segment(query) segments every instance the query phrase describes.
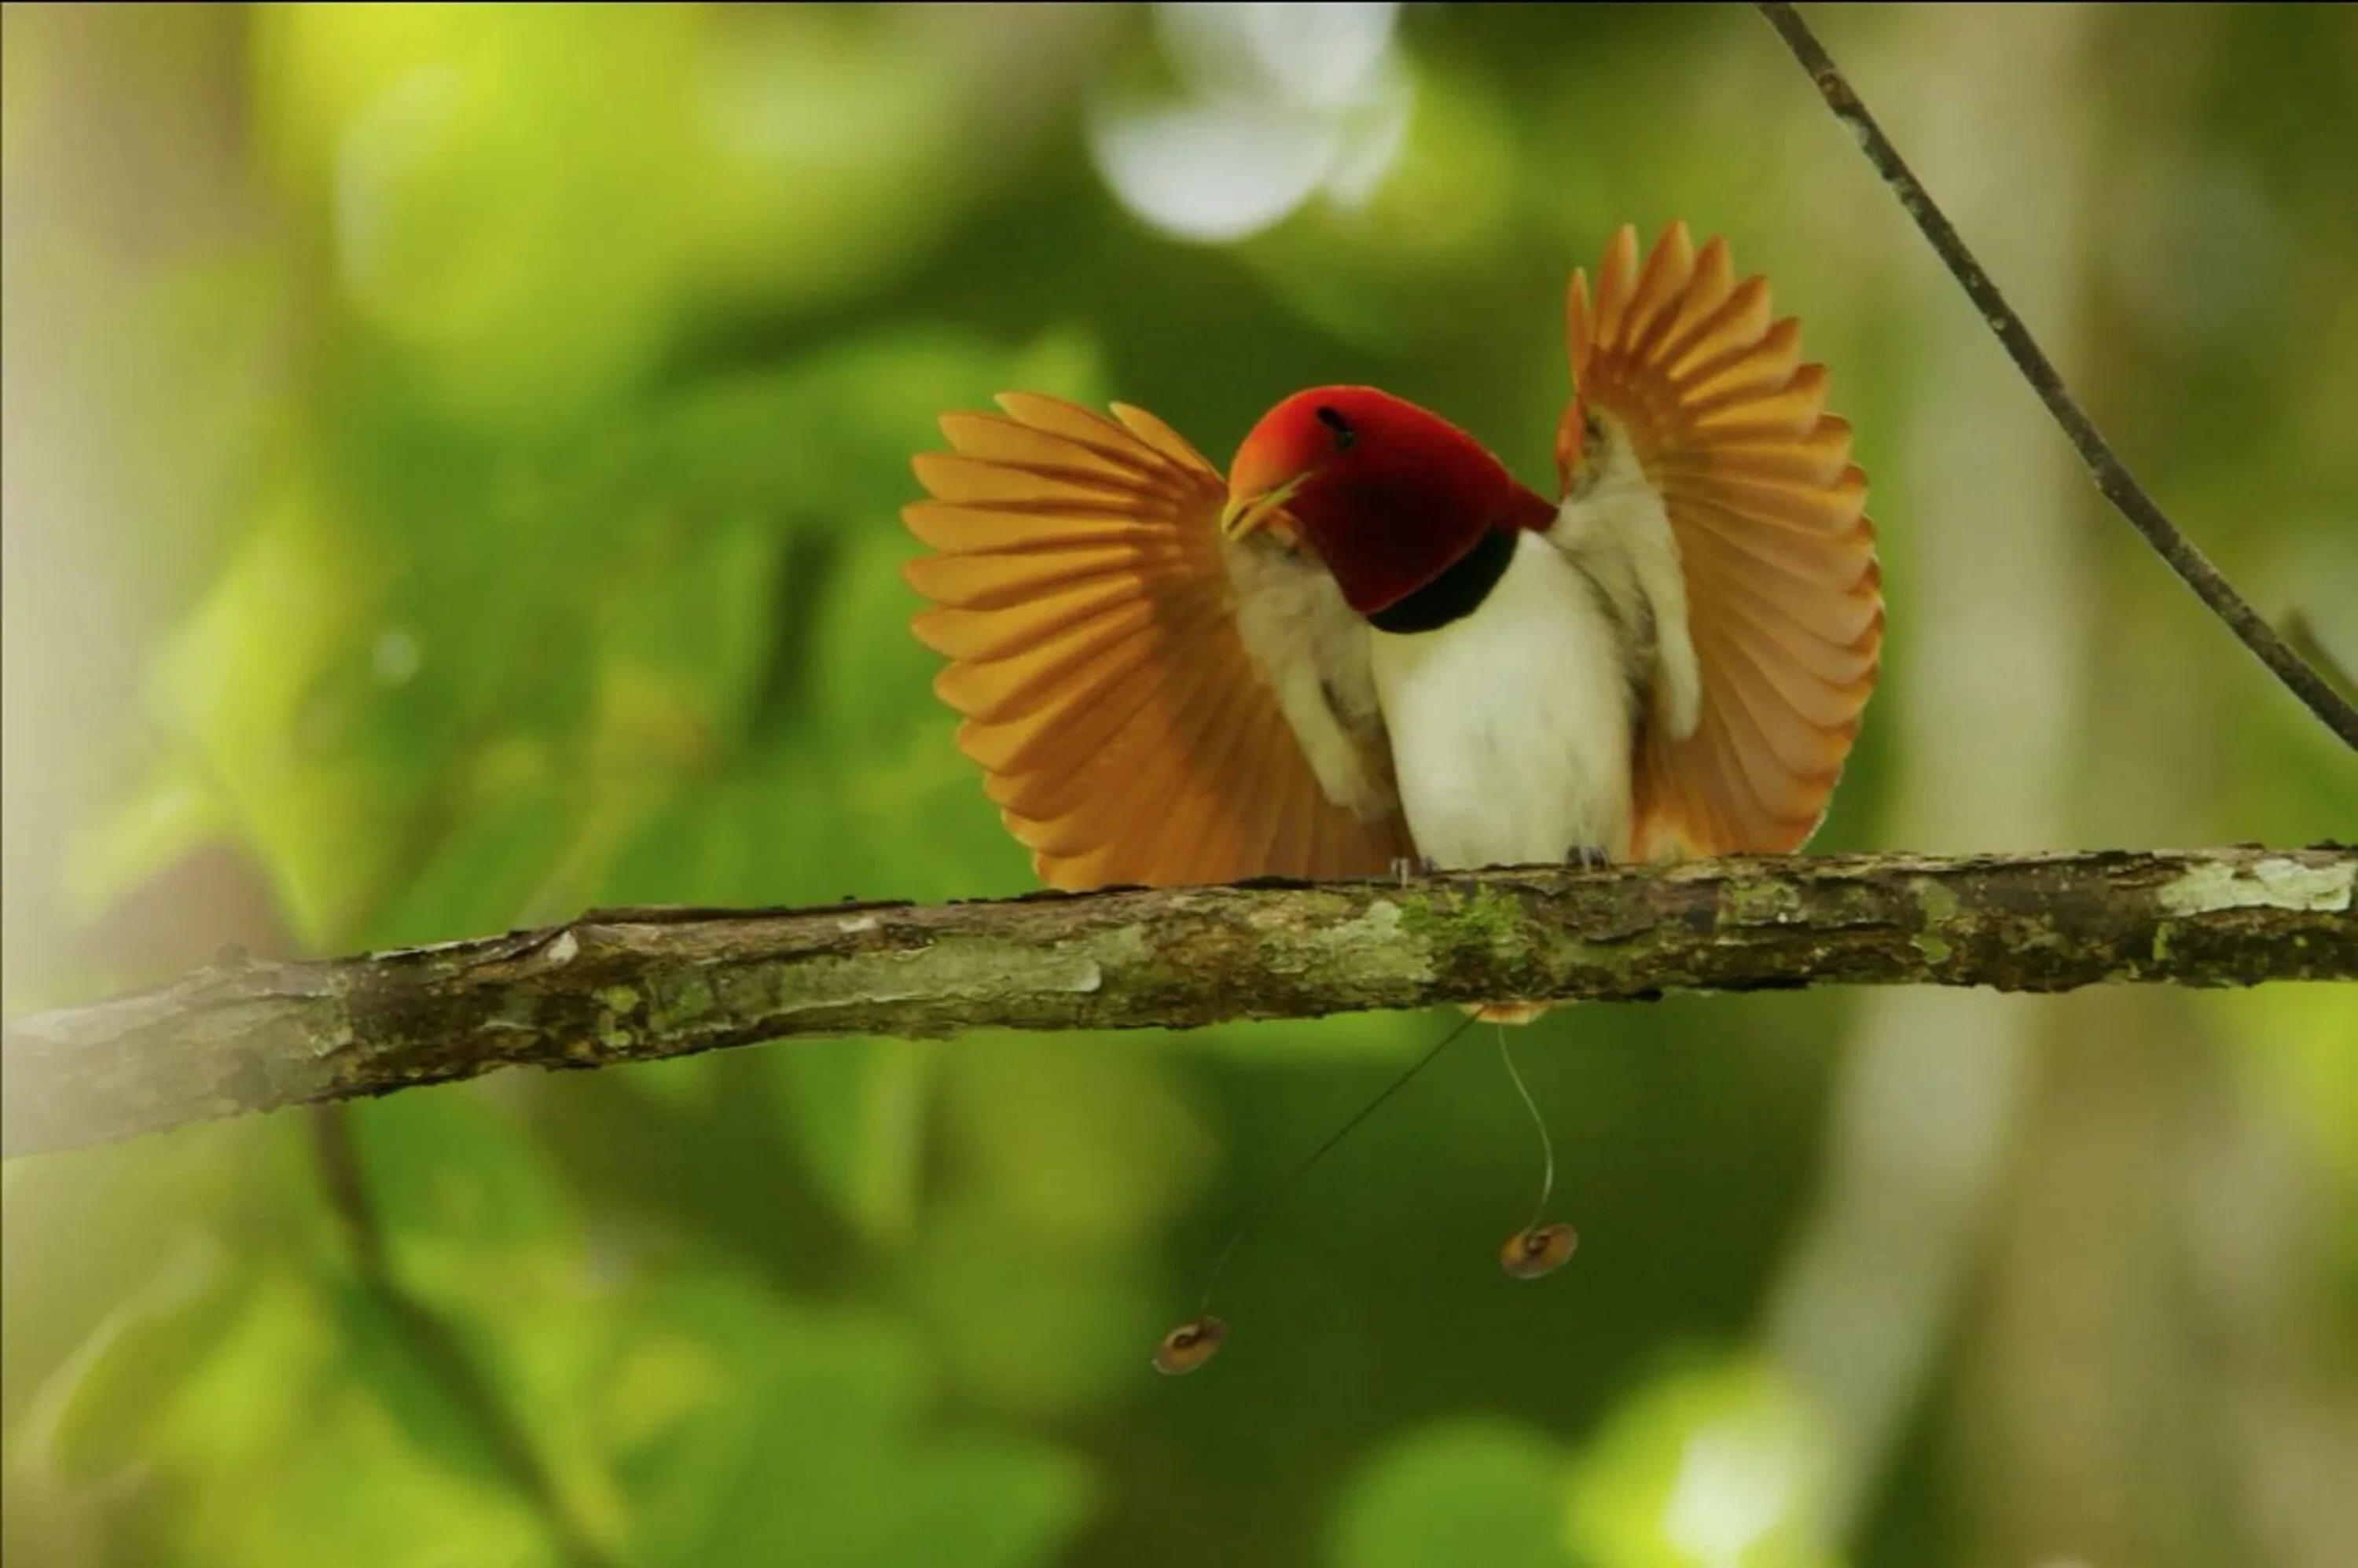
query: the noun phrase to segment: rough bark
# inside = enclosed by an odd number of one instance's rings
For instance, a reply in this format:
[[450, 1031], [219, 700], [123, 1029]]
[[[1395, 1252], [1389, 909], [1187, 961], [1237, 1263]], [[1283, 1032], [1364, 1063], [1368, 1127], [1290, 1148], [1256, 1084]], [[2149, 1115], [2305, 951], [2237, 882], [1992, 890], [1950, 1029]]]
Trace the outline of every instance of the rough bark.
[[1652, 869], [1527, 869], [1387, 881], [1118, 891], [929, 906], [860, 903], [805, 910], [597, 910], [562, 926], [332, 960], [286, 964], [224, 963], [144, 994], [22, 1018], [6, 1027], [1, 1146], [9, 1156], [109, 1140], [206, 1119], [384, 1093], [520, 1065], [584, 1069], [804, 1035], [945, 1036], [969, 1030], [1170, 1027], [1468, 1001], [1651, 1000], [1670, 991], [1784, 989], [1831, 984], [1943, 984], [2034, 992], [2134, 980], [2205, 986], [2358, 978], [2357, 851], [2330, 847], [1952, 858], [1894, 856], [1732, 859]]

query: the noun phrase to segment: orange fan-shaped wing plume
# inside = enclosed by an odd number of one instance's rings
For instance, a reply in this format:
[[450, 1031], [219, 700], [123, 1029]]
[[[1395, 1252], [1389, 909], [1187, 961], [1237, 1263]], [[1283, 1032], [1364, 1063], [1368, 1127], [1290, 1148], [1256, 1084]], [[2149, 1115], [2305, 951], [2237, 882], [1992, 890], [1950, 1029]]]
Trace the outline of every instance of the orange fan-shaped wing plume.
[[1693, 249], [1683, 223], [1672, 223], [1640, 265], [1634, 231], [1623, 226], [1605, 254], [1593, 304], [1584, 272], [1573, 276], [1566, 331], [1575, 395], [1558, 434], [1559, 476], [1568, 480], [1584, 405], [1618, 420], [1663, 504], [1679, 548], [1702, 692], [1698, 725], [1683, 741], [1651, 724], [1638, 741], [1632, 854], [1640, 858], [1794, 850], [1812, 834], [1826, 807], [1877, 674], [1884, 614], [1863, 472], [1851, 462], [1849, 425], [1824, 412], [1826, 372], [1800, 359], [1796, 321], [1773, 319], [1763, 279], [1736, 280], [1722, 240]]
[[[1003, 395], [1005, 416], [951, 414], [940, 421], [953, 450], [918, 455], [914, 472], [932, 497], [904, 509], [906, 525], [935, 552], [908, 563], [907, 580], [935, 605], [915, 619], [916, 635], [949, 660], [935, 689], [963, 718], [957, 743], [985, 772], [987, 792], [1047, 883], [1062, 887], [1218, 882], [1267, 874], [1311, 878], [1376, 874], [1409, 852], [1371, 701], [1357, 719], [1334, 712], [1304, 645], [1268, 646], [1270, 636], [1296, 633], [1287, 616], [1260, 617], [1260, 643], [1249, 646], [1245, 613], [1270, 574], [1312, 572], [1277, 536], [1227, 543], [1217, 527], [1227, 489], [1219, 474], [1168, 427], [1141, 410], [1115, 405], [1119, 423], [1044, 395]], [[1320, 744], [1305, 749], [1303, 724]]]

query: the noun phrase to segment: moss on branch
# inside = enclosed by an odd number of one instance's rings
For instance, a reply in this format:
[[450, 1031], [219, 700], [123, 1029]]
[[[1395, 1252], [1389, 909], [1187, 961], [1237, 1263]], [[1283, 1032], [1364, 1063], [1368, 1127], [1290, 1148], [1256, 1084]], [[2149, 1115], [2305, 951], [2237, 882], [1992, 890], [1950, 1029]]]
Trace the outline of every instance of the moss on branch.
[[5, 1153], [12, 1155], [125, 1137], [199, 1119], [385, 1093], [515, 1065], [586, 1069], [804, 1035], [946, 1036], [968, 1030], [1173, 1027], [1467, 1001], [1639, 1000], [1680, 990], [1745, 991], [1840, 984], [1940, 984], [2038, 992], [2127, 981], [2214, 986], [2358, 978], [2357, 851], [2327, 847], [1955, 858], [1883, 856], [1731, 859], [1660, 868], [1525, 869], [1382, 881], [1117, 891], [928, 906], [872, 903], [796, 910], [606, 909], [545, 929], [326, 961], [217, 966], [146, 993], [15, 1020], [5, 1030]]

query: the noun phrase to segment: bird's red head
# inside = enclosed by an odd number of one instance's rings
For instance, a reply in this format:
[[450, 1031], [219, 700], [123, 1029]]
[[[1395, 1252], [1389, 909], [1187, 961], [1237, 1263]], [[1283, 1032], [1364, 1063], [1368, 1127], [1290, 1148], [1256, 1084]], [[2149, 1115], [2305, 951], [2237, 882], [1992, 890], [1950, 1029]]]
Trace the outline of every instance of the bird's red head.
[[1371, 387], [1326, 386], [1294, 394], [1267, 412], [1241, 443], [1231, 468], [1223, 531], [1235, 539], [1283, 516], [1291, 518], [1327, 567], [1351, 607], [1363, 615], [1378, 613], [1436, 578], [1495, 527], [1547, 527], [1554, 509], [1520, 484], [1472, 438], [1435, 415]]

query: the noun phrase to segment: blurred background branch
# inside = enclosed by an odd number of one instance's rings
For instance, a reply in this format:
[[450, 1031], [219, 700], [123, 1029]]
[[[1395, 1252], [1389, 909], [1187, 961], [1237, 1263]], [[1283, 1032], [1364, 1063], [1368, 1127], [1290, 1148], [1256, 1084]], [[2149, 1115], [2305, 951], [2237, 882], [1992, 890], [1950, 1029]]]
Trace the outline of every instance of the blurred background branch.
[[2358, 750], [2358, 708], [2255, 611], [2200, 549], [2178, 529], [2126, 469], [2064, 384], [2059, 372], [1888, 138], [1810, 27], [1790, 4], [1758, 0], [1758, 8], [1790, 48], [1829, 106], [1905, 208], [2080, 454], [2096, 487], [2210, 610], [2320, 719], [2348, 745]]
[[1543, 868], [1413, 881], [1127, 891], [930, 906], [850, 903], [796, 912], [617, 908], [541, 930], [321, 962], [260, 965], [238, 957], [156, 991], [24, 1018], [7, 1028], [7, 1153], [100, 1141], [203, 1119], [367, 1096], [520, 1065], [600, 1068], [799, 1035], [944, 1036], [976, 1030], [1171, 1027], [1492, 1000], [1655, 1000], [1668, 991], [1789, 989], [1825, 984], [1935, 984], [2038, 992], [2132, 980], [2212, 986], [2358, 978], [2358, 923], [2351, 915], [2358, 854], [2337, 847], [2288, 851], [2247, 848], [2180, 853], [2101, 852], [2011, 857], [1840, 856], [1729, 860], [1599, 872]]

